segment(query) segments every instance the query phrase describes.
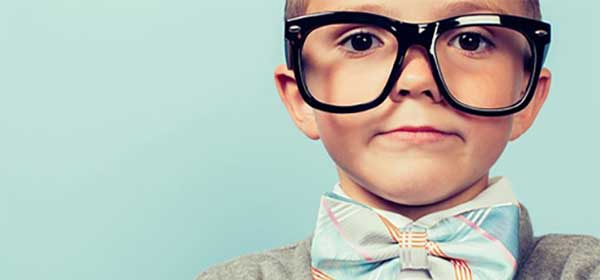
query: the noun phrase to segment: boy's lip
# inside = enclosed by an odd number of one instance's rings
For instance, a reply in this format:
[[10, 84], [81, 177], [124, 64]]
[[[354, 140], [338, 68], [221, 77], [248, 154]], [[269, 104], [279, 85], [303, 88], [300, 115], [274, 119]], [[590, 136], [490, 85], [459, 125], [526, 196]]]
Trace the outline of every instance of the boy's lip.
[[386, 134], [396, 132], [412, 132], [416, 133], [421, 132], [438, 133], [443, 134], [455, 134], [430, 126], [404, 126], [390, 130], [379, 133], [382, 134]]
[[384, 131], [377, 134], [382, 136], [387, 135], [391, 135], [395, 133], [401, 133], [415, 135], [425, 135], [425, 137], [437, 134], [441, 136], [454, 136], [458, 137], [464, 141], [463, 137], [459, 133], [452, 131], [435, 127], [428, 125], [409, 125], [407, 126], [403, 126], [389, 130]]

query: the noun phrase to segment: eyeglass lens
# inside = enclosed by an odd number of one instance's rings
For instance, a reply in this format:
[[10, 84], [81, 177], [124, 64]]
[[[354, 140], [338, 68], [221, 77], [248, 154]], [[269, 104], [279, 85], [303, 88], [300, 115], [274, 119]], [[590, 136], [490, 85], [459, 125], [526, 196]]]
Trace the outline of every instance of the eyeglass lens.
[[[519, 32], [505, 27], [480, 25], [472, 25], [448, 30], [438, 36], [435, 42], [435, 55], [438, 62], [440, 75], [449, 93], [458, 101], [468, 106], [485, 109], [497, 109], [511, 106], [521, 101], [530, 82], [533, 70], [532, 47], [526, 37]], [[302, 50], [301, 67], [306, 86], [313, 97], [322, 103], [337, 106], [349, 106], [368, 103], [379, 97], [388, 81], [398, 54], [398, 39], [389, 31], [377, 26], [361, 24], [330, 24], [315, 29], [307, 37]]]

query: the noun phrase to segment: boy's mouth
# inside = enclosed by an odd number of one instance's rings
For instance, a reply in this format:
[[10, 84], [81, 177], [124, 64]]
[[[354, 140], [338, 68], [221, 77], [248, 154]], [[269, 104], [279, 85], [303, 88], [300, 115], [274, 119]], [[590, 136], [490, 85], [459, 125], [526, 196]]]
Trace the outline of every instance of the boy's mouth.
[[404, 126], [379, 133], [378, 136], [382, 136], [387, 139], [391, 140], [396, 141], [408, 142], [416, 144], [422, 144], [438, 142], [446, 140], [454, 136], [461, 137], [457, 134], [452, 132], [445, 131], [431, 126]]

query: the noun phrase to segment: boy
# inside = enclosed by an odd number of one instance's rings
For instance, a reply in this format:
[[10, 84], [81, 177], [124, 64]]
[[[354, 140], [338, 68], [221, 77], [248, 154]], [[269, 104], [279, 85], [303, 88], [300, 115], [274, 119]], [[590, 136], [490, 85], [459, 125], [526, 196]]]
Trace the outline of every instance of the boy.
[[542, 22], [537, 0], [510, 1], [502, 0], [343, 0], [289, 0], [286, 6], [286, 64], [275, 69], [276, 84], [281, 98], [295, 124], [310, 139], [321, 140], [336, 164], [339, 181], [332, 191], [323, 195], [314, 234], [300, 242], [259, 254], [248, 255], [212, 268], [200, 275], [198, 279], [539, 279], [600, 279], [600, 241], [592, 237], [551, 235], [534, 238], [526, 208], [518, 203], [506, 178], [489, 178], [489, 171], [508, 143], [522, 135], [532, 124], [548, 94], [551, 78], [550, 71], [542, 66], [550, 41], [550, 26]]

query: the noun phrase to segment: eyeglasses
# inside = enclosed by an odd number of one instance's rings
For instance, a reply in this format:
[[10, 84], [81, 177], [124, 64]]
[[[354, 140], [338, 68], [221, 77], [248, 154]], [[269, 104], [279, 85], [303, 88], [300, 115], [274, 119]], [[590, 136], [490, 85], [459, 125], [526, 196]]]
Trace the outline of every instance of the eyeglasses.
[[407, 23], [376, 14], [344, 11], [340, 12], [325, 12], [288, 19], [285, 25], [286, 53], [288, 69], [293, 68], [302, 98], [313, 108], [332, 113], [353, 113], [371, 109], [383, 103], [392, 90], [402, 71], [401, 66], [407, 50], [415, 44], [425, 48], [439, 92], [446, 102], [460, 111], [483, 116], [504, 116], [520, 111], [531, 101], [550, 42], [550, 24], [517, 16], [493, 14], [473, 14], [460, 16], [429, 23], [415, 24]]

